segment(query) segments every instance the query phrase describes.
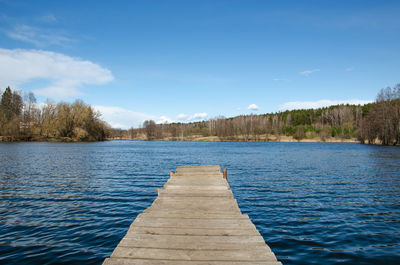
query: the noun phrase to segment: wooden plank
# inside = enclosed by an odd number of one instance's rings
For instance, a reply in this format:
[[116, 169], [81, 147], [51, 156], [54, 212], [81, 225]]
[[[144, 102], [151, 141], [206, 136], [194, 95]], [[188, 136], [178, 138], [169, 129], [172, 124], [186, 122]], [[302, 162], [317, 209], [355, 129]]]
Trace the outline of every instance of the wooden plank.
[[183, 192], [171, 190], [159, 190], [157, 195], [164, 197], [210, 197], [214, 198], [223, 197], [233, 198], [233, 194], [229, 191], [224, 192], [226, 191], [209, 192], [200, 190], [187, 192]]
[[213, 187], [223, 186], [224, 188], [224, 190], [229, 190], [229, 186], [225, 183], [218, 181], [207, 182], [201, 181], [169, 181], [163, 186], [166, 188], [170, 186], [208, 186], [206, 187], [210, 190], [213, 190]]
[[176, 172], [197, 171], [195, 172], [216, 172], [221, 173], [221, 168], [219, 167], [208, 167], [208, 168], [203, 166], [197, 167], [193, 166], [185, 167], [180, 166], [176, 168]]
[[154, 200], [152, 205], [156, 206], [173, 207], [175, 206], [184, 207], [187, 209], [192, 209], [195, 211], [198, 209], [202, 208], [202, 209], [206, 208], [208, 209], [225, 207], [232, 208], [239, 208], [235, 199], [231, 198], [213, 198], [209, 197], [191, 198], [170, 198], [161, 196]]
[[[236, 213], [240, 213], [240, 210], [238, 206], [224, 204], [226, 205], [200, 205], [196, 207], [196, 210], [200, 212], [211, 212], [216, 213], [220, 212], [223, 214]], [[179, 211], [179, 210], [183, 211], [188, 207], [193, 206], [194, 203], [185, 203], [175, 205], [172, 203], [165, 203], [161, 204], [157, 204], [153, 205], [148, 208], [148, 211], [158, 210], [175, 211]]]
[[228, 186], [221, 185], [217, 186], [208, 185], [204, 186], [190, 185], [171, 185], [167, 184], [163, 187], [170, 189], [170, 190], [174, 189], [187, 190], [223, 190], [227, 190], [229, 189]]
[[176, 260], [189, 261], [193, 260], [198, 261], [207, 261], [211, 260], [216, 261], [229, 261], [233, 260], [242, 261], [276, 261], [275, 255], [271, 252], [266, 252], [262, 250], [253, 249], [255, 250], [192, 250], [170, 249], [164, 249], [125, 247], [118, 246], [111, 255], [111, 257], [128, 258], [145, 259]]
[[172, 182], [167, 182], [164, 186], [165, 190], [166, 189], [171, 186], [181, 186], [185, 187], [186, 186], [190, 187], [190, 186], [194, 187], [198, 188], [197, 187], [201, 188], [204, 187], [208, 190], [214, 190], [216, 186], [217, 187], [223, 187], [222, 190], [229, 190], [230, 187], [228, 185], [221, 182], [216, 182], [192, 181], [170, 181]]
[[219, 178], [223, 176], [224, 175], [219, 173], [217, 174], [213, 173], [209, 173], [205, 172], [204, 173], [194, 172], [188, 172], [184, 173], [176, 173], [174, 177], [194, 177], [198, 178], [205, 177]]
[[215, 167], [206, 167], [202, 166], [198, 167], [191, 166], [189, 167], [178, 167], [176, 170], [176, 175], [180, 175], [189, 174], [187, 175], [194, 174], [201, 175], [210, 174], [218, 176], [221, 174], [221, 169], [219, 166]]
[[150, 226], [146, 227], [137, 226], [131, 228], [133, 229], [128, 230], [127, 234], [147, 234], [170, 235], [189, 235], [212, 236], [235, 236], [252, 235], [256, 235], [260, 236], [259, 232], [255, 229], [249, 229], [251, 228], [243, 229], [226, 229], [194, 228], [188, 228], [166, 227], [152, 227]]
[[232, 216], [236, 216], [241, 214], [240, 209], [238, 210], [240, 211], [234, 211], [234, 212], [230, 210], [224, 211], [212, 211], [211, 209], [207, 211], [192, 211], [189, 209], [171, 209], [159, 207], [155, 207], [151, 206], [142, 212], [147, 213], [151, 213], [155, 212], [160, 213], [166, 213], [183, 214], [195, 216], [197, 214], [203, 214], [201, 215], [207, 214], [211, 215]]
[[224, 215], [216, 214], [205, 213], [193, 212], [177, 212], [155, 211], [151, 211], [149, 212], [145, 212], [141, 214], [140, 214], [135, 218], [144, 218], [149, 217], [156, 218], [179, 219], [185, 219], [206, 220], [210, 219], [213, 220], [250, 220], [250, 218], [245, 214], [235, 213], [237, 214], [228, 214]]
[[178, 171], [177, 170], [176, 175], [207, 175], [211, 175], [218, 176], [222, 174], [220, 171], [207, 171], [189, 170], [185, 170], [183, 171]]
[[212, 186], [215, 185], [228, 186], [228, 184], [223, 179], [219, 178], [204, 178], [182, 177], [176, 178], [178, 177], [174, 177], [167, 181], [167, 184], [174, 184], [178, 185], [180, 184], [199, 185], [208, 185]]
[[144, 217], [140, 217], [135, 219], [134, 223], [132, 223], [131, 227], [138, 226], [165, 227], [192, 228], [210, 228], [214, 229], [218, 228], [225, 229], [246, 229], [255, 228], [254, 224], [250, 220], [242, 219], [200, 219], [202, 220], [191, 218], [193, 219], [185, 218], [187, 219], [167, 218]]
[[191, 177], [198, 177], [196, 178], [205, 177], [211, 177], [215, 179], [219, 178], [224, 175], [223, 174], [219, 172], [218, 173], [210, 172], [191, 172], [187, 171], [189, 172], [178, 172], [174, 174], [174, 177], [186, 177], [184, 176]]
[[224, 214], [220, 213], [203, 212], [183, 211], [173, 211], [157, 210], [149, 211], [145, 210], [143, 213], [137, 216], [138, 217], [142, 215], [152, 216], [157, 217], [178, 218], [186, 219], [184, 218], [197, 219], [249, 219], [249, 217], [240, 213], [235, 213], [237, 214], [231, 213]]
[[221, 244], [221, 242], [203, 242], [199, 241], [194, 237], [184, 236], [187, 238], [184, 240], [160, 240], [159, 238], [155, 237], [147, 240], [143, 239], [139, 239], [132, 237], [126, 237], [121, 240], [119, 246], [124, 247], [131, 247], [152, 248], [175, 249], [208, 250], [241, 250], [243, 249], [250, 250], [248, 249], [255, 250], [253, 249], [262, 250], [266, 252], [270, 252], [270, 249], [264, 242], [260, 243], [244, 243], [246, 242], [227, 243]]
[[187, 171], [185, 172], [177, 172], [174, 174], [174, 178], [176, 176], [188, 176], [207, 177], [207, 176], [211, 177], [218, 178], [224, 175], [220, 172], [201, 171]]
[[127, 235], [123, 238], [132, 238], [145, 241], [146, 240], [160, 241], [175, 242], [185, 242], [187, 243], [192, 242], [213, 243], [217, 243], [221, 245], [228, 244], [261, 244], [265, 245], [263, 238], [258, 235], [226, 236], [211, 236], [189, 235], [166, 235], [144, 234], [136, 234], [132, 233]]
[[232, 197], [215, 197], [215, 198], [207, 196], [203, 197], [195, 196], [197, 197], [192, 197], [178, 198], [165, 196], [160, 196], [154, 201], [156, 204], [161, 203], [171, 203], [169, 202], [176, 203], [186, 203], [207, 204], [232, 204], [237, 205], [237, 200]]
[[142, 259], [120, 258], [110, 258], [105, 260], [104, 265], [282, 265], [282, 263], [278, 261], [256, 261], [258, 262], [250, 261], [194, 261], [190, 261], [168, 260], [160, 260]]
[[204, 194], [212, 196], [215, 195], [222, 195], [226, 194], [231, 195], [233, 194], [231, 190], [227, 189], [228, 190], [205, 190], [207, 191], [201, 190], [186, 190], [188, 189], [182, 190], [173, 190], [165, 189], [161, 188], [163, 189], [157, 189], [158, 193], [160, 194], [164, 193], [175, 194], [180, 194], [191, 195], [195, 196], [197, 194]]
[[216, 171], [220, 172], [221, 171], [221, 167], [218, 165], [202, 165], [194, 166], [196, 165], [191, 165], [189, 166], [178, 166], [176, 170], [177, 172], [180, 171], [190, 170], [205, 171]]
[[234, 194], [220, 193], [208, 194], [203, 192], [199, 192], [194, 194], [184, 193], [180, 193], [166, 192], [164, 193], [158, 193], [159, 197], [169, 199], [177, 199], [196, 198], [216, 198], [214, 199], [222, 198], [222, 197], [230, 199], [234, 198], [233, 195]]

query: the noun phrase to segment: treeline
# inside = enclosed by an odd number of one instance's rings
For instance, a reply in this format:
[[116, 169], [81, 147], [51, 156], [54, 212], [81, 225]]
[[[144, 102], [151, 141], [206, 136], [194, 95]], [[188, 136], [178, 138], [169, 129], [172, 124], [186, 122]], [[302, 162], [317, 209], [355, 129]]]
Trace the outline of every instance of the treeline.
[[361, 106], [357, 105], [339, 105], [316, 109], [305, 109], [258, 115], [243, 115], [230, 118], [220, 117], [201, 122], [183, 123], [157, 124], [151, 120], [144, 121], [142, 128], [132, 128], [128, 130], [113, 129], [100, 119], [100, 113], [94, 111], [92, 107], [79, 100], [72, 103], [53, 103], [37, 104], [33, 92], [22, 96], [22, 93], [6, 88], [0, 99], [0, 141], [33, 140], [54, 141], [101, 141], [107, 138], [114, 139], [167, 140], [211, 140], [234, 141], [266, 141], [305, 140], [310, 139], [320, 141], [345, 140], [358, 140], [363, 143], [391, 145], [400, 145], [400, 83], [393, 88], [388, 87], [380, 91], [375, 102]]
[[364, 116], [363, 122], [359, 128], [360, 139], [369, 143], [379, 142], [385, 145], [396, 145], [400, 144], [400, 83], [398, 85], [392, 88], [388, 87], [380, 91], [374, 104], [367, 105], [364, 109]]
[[295, 110], [276, 113], [272, 114], [252, 115], [243, 115], [231, 118], [227, 118], [221, 117], [200, 122], [186, 123], [157, 124], [153, 121], [145, 121], [142, 128], [134, 129], [115, 131], [117, 137], [132, 139], [136, 139], [141, 137], [150, 140], [166, 139], [171, 140], [183, 140], [193, 137], [217, 137], [221, 140], [236, 141], [270, 141], [280, 140], [285, 137], [291, 137], [297, 140], [316, 138], [317, 137], [323, 141], [333, 137], [338, 138], [349, 139], [358, 137], [358, 131], [356, 125], [361, 123], [362, 119], [362, 106], [340, 105], [327, 108], [302, 110]]
[[312, 139], [323, 141], [351, 139], [369, 143], [400, 144], [400, 84], [392, 88], [386, 88], [381, 90], [375, 103], [364, 105], [339, 105], [316, 109], [307, 109], [286, 111], [271, 114], [253, 115], [243, 115], [231, 118], [220, 117], [206, 121], [186, 123], [157, 124], [151, 120], [145, 121], [142, 128], [123, 130], [114, 130], [112, 136], [116, 138], [151, 140], [173, 140], [210, 139], [215, 138], [219, 140], [236, 141], [277, 141], [291, 139], [299, 140]]
[[0, 106], [0, 140], [5, 141], [16, 141], [21, 140], [28, 141], [32, 140], [55, 141], [98, 141], [105, 140], [111, 129], [104, 121], [100, 120], [100, 113], [94, 111], [92, 107], [79, 100], [71, 104], [62, 102], [57, 104], [49, 102], [39, 106], [33, 93], [29, 93], [23, 98], [20, 92], [13, 91], [8, 86], [1, 95]]

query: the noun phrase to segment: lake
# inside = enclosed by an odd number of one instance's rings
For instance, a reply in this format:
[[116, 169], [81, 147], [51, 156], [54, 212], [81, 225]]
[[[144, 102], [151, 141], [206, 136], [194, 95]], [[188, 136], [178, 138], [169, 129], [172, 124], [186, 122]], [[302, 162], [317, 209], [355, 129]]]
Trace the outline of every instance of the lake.
[[243, 213], [248, 214], [279, 260], [286, 264], [400, 264], [400, 148], [344, 143], [256, 143], [234, 142], [167, 142], [111, 141], [91, 143], [0, 143], [0, 263], [19, 264], [101, 264], [104, 258], [108, 257], [124, 235], [136, 216], [149, 206], [157, 196], [156, 189], [162, 187], [169, 176], [169, 171], [181, 165], [218, 164], [228, 169], [228, 181]]

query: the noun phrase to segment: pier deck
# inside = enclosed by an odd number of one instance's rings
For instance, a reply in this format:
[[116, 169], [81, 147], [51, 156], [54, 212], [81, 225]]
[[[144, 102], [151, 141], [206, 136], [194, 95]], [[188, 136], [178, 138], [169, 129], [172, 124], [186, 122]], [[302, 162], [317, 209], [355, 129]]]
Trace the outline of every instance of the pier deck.
[[127, 233], [115, 249], [110, 258], [105, 259], [103, 265], [118, 265], [127, 264], [150, 265], [156, 264], [171, 265], [181, 265], [185, 264], [194, 265], [226, 265], [230, 264], [259, 265], [276, 265], [281, 264], [277, 259], [247, 215], [242, 214], [226, 180], [223, 175], [219, 166], [183, 166], [177, 168], [176, 173], [171, 172], [171, 176], [163, 188], [158, 190], [158, 196], [151, 206], [138, 216], [131, 225]]

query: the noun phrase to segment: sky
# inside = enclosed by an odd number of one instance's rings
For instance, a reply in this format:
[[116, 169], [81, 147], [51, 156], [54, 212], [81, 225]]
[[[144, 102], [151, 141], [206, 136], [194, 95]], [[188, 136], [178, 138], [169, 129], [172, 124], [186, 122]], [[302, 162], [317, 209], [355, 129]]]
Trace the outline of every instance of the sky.
[[352, 1], [251, 1], [188, 0], [176, 1], [103, 1], [99, 0], [41, 1], [0, 0], [0, 91], [8, 86], [25, 93], [31, 91], [36, 95], [38, 102], [72, 102], [79, 98], [102, 113], [102, 118], [115, 128], [139, 127], [146, 119], [152, 119], [159, 123], [199, 121], [222, 116], [229, 117], [251, 113], [260, 114], [299, 108], [312, 108], [343, 103], [362, 104], [373, 101], [380, 89], [400, 83], [400, 1]]

